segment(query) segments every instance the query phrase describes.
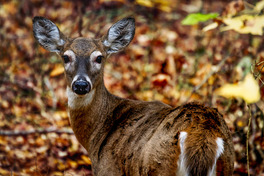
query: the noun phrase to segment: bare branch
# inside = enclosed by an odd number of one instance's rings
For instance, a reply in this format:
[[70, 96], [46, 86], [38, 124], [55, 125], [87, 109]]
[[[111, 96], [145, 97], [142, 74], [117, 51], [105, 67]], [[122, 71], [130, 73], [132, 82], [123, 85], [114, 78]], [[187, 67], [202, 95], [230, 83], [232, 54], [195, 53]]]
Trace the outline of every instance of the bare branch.
[[49, 133], [66, 134], [70, 134], [70, 135], [74, 134], [72, 130], [70, 129], [58, 129], [51, 127], [52, 128], [42, 129], [35, 129], [26, 131], [22, 131], [14, 130], [16, 131], [7, 130], [9, 131], [5, 130], [0, 130], [0, 136], [24, 136], [34, 134], [45, 134]]
[[[264, 82], [261, 78], [261, 74], [264, 67], [264, 61], [259, 61], [261, 62], [256, 63], [256, 60], [255, 63], [251, 65], [251, 71], [257, 81], [258, 79], [261, 83], [260, 87], [261, 89], [264, 85]], [[255, 74], [255, 73], [254, 69], [259, 66], [262, 65], [258, 72], [258, 73]]]
[[195, 86], [192, 91], [190, 96], [188, 97], [186, 102], [190, 101], [189, 100], [193, 94], [194, 93], [198, 91], [208, 80], [209, 78], [220, 70], [225, 63], [226, 61], [229, 57], [227, 56], [225, 56], [218, 65], [214, 66], [211, 70], [207, 76], [206, 74], [206, 76], [199, 85]]
[[248, 176], [250, 176], [250, 168], [249, 153], [249, 141], [250, 129], [252, 117], [251, 111], [251, 107], [252, 106], [248, 105], [249, 117], [248, 126], [247, 133], [246, 148], [247, 162], [247, 164]]

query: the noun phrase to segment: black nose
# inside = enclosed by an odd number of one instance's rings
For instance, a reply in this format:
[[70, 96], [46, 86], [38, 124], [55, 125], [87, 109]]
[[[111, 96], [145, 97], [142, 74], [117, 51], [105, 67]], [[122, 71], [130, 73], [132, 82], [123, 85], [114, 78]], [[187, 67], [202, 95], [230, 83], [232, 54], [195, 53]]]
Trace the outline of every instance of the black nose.
[[79, 95], [83, 95], [89, 92], [91, 88], [90, 84], [86, 81], [82, 80], [78, 80], [74, 82], [72, 86], [72, 90], [77, 94]]

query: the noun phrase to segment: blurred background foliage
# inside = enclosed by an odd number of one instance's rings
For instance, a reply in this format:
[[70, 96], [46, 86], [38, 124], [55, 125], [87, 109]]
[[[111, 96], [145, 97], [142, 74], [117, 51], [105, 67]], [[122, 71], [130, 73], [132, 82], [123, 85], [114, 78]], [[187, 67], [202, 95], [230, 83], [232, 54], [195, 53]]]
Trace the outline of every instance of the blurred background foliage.
[[[87, 1], [73, 0], [66, 1], [52, 0], [41, 1], [37, 0], [6, 1], [0, 0], [0, 175], [91, 175], [91, 162], [86, 152], [77, 141], [70, 128], [67, 113], [67, 98], [65, 92], [66, 87], [60, 58], [53, 53], [47, 52], [36, 43], [32, 34], [32, 17], [37, 16], [43, 16], [55, 22], [63, 33], [71, 37], [101, 37], [114, 22], [124, 17], [133, 16], [136, 20], [136, 33], [133, 41], [126, 50], [109, 58], [108, 62], [105, 68], [105, 84], [110, 92], [120, 97], [145, 100], [159, 100], [176, 107], [190, 101], [200, 101], [210, 106], [216, 107], [222, 113], [232, 133], [236, 154], [235, 171], [234, 175], [247, 175], [246, 137], [249, 113], [246, 103], [251, 103], [252, 122], [250, 126], [249, 151], [250, 171], [251, 175], [263, 175], [264, 171], [263, 111], [264, 107], [263, 99], [264, 91], [262, 84], [264, 52], [263, 38], [262, 34], [263, 28], [263, 9], [261, 5], [257, 6], [257, 0], [246, 1], [174, 0], [91, 0]], [[183, 25], [182, 20], [192, 13], [197, 14], [218, 14], [205, 20], [201, 20], [191, 25]], [[259, 97], [250, 102], [244, 97], [251, 97], [257, 95]], [[239, 89], [240, 95], [236, 94]], [[242, 31], [247, 28], [247, 32]], [[250, 74], [251, 78], [246, 77]]]

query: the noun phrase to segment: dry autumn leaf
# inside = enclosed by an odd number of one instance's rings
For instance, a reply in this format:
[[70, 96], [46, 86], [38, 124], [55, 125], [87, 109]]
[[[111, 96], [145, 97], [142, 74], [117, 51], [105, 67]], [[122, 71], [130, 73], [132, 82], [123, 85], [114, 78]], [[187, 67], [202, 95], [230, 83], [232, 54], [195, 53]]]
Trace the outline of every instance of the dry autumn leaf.
[[136, 4], [138, 4], [142, 6], [149, 7], [153, 7], [154, 5], [152, 1], [148, 0], [136, 0]]
[[84, 155], [81, 156], [81, 157], [86, 164], [91, 165], [92, 164], [90, 158]]
[[255, 80], [252, 74], [248, 74], [243, 81], [238, 83], [239, 84], [226, 84], [220, 88], [215, 91], [216, 94], [227, 98], [236, 97], [238, 97], [244, 99], [248, 104], [253, 103], [254, 103], [260, 100], [260, 94], [258, 82]]
[[[48, 18], [58, 25], [62, 32], [68, 37], [74, 38], [81, 36], [91, 38], [101, 37], [115, 21], [128, 16], [133, 16], [136, 21], [136, 32], [133, 40], [126, 50], [118, 54], [113, 54], [108, 60], [105, 67], [105, 83], [108, 90], [114, 94], [122, 97], [149, 101], [159, 100], [176, 107], [187, 101], [202, 101], [215, 107], [224, 114], [228, 126], [234, 133], [233, 137], [236, 154], [236, 165], [234, 175], [238, 176], [248, 174], [244, 160], [245, 146], [244, 139], [248, 117], [248, 110], [245, 106], [241, 106], [240, 101], [229, 101], [227, 105], [225, 99], [211, 99], [213, 89], [232, 75], [233, 80], [252, 72], [261, 74], [258, 79], [263, 79], [264, 68], [262, 69], [264, 56], [263, 43], [263, 38], [258, 36], [242, 35], [238, 32], [226, 31], [224, 35], [220, 31], [223, 26], [223, 18], [232, 18], [244, 15], [250, 15], [256, 17], [263, 15], [264, 0], [255, 1], [252, 5], [242, 0], [226, 1], [196, 1], [154, 0], [110, 0], [88, 1], [43, 1], [16, 1], [0, 1], [0, 19], [1, 23], [0, 34], [1, 41], [0, 68], [0, 129], [3, 133], [0, 137], [0, 175], [81, 175], [92, 175], [90, 163], [86, 152], [73, 134], [62, 134], [55, 132], [44, 134], [36, 133], [24, 136], [24, 132], [29, 132], [35, 129], [39, 130], [54, 129], [65, 131], [70, 128], [67, 112], [66, 82], [63, 76], [63, 65], [58, 63], [60, 59], [57, 55], [51, 54], [42, 47], [37, 45], [32, 34], [32, 18], [36, 15]], [[210, 21], [218, 24], [217, 28], [204, 34], [200, 27], [209, 24], [210, 22], [188, 27], [181, 25], [181, 19], [189, 13], [206, 12], [219, 12], [227, 8], [227, 14]], [[260, 109], [256, 113], [255, 134], [250, 136], [256, 147], [249, 148], [251, 154], [250, 163], [251, 175], [261, 175], [263, 170], [263, 163], [258, 162], [261, 157], [259, 151], [263, 151], [262, 138], [263, 123], [258, 116]], [[224, 64], [220, 71], [209, 78], [207, 82], [194, 94], [193, 87], [199, 85], [221, 60], [225, 55], [230, 56]], [[250, 27], [254, 30], [262, 30], [254, 25], [255, 20], [244, 20], [244, 26]], [[260, 99], [258, 105], [262, 112], [264, 105]], [[217, 24], [213, 24], [203, 30], [213, 29]], [[2, 136], [10, 134], [22, 134], [22, 136]], [[241, 55], [248, 58], [246, 63], [241, 59]], [[258, 58], [257, 62], [252, 66], [253, 58]], [[242, 11], [242, 1], [246, 8]], [[143, 7], [149, 3], [150, 7]], [[264, 88], [259, 92], [263, 94]]]
[[168, 85], [170, 81], [170, 76], [165, 74], [159, 74], [154, 76], [153, 76], [151, 81], [154, 87], [164, 87]]
[[174, 0], [169, 0], [165, 1], [161, 0], [136, 0], [136, 2], [135, 3], [139, 5], [152, 8], [152, 7], [156, 7], [160, 10], [164, 11], [165, 12], [171, 12], [172, 8], [175, 4], [173, 1]]
[[260, 16], [242, 15], [237, 17], [231, 18], [224, 18], [223, 21], [227, 26], [223, 27], [221, 31], [234, 30], [242, 34], [246, 34], [250, 33], [254, 35], [261, 35], [263, 34], [264, 20], [264, 15]]
[[264, 0], [263, 0], [259, 2], [258, 2], [255, 7], [254, 10], [258, 11], [256, 12], [261, 12], [262, 9], [264, 9]]
[[99, 3], [103, 4], [104, 3], [109, 3], [116, 2], [125, 3], [125, 0], [99, 0]]
[[51, 77], [53, 77], [63, 74], [64, 70], [64, 67], [60, 64], [56, 64], [58, 65], [55, 65], [54, 69], [51, 71], [50, 76]]
[[[215, 22], [210, 24], [203, 28], [204, 32], [209, 30], [214, 29], [221, 25], [223, 23], [226, 25], [219, 30], [223, 31], [234, 30], [239, 33], [244, 34], [263, 35], [264, 19], [264, 15], [259, 15], [261, 11], [264, 7], [264, 0], [258, 2], [255, 6], [251, 5], [251, 6], [255, 7], [250, 10], [244, 10], [244, 6], [242, 1], [234, 1], [229, 4], [230, 5], [231, 5], [227, 11], [223, 14], [222, 13], [222, 17], [218, 19], [218, 22]], [[236, 14], [241, 11], [243, 11], [242, 15], [234, 16]], [[230, 9], [231, 6], [235, 6], [233, 7]]]
[[78, 163], [77, 162], [72, 160], [68, 160], [67, 162], [70, 166], [72, 168], [77, 168], [78, 167]]
[[220, 25], [216, 22], [213, 22], [215, 23], [212, 23], [206, 26], [202, 29], [204, 33], [205, 32], [216, 28]]

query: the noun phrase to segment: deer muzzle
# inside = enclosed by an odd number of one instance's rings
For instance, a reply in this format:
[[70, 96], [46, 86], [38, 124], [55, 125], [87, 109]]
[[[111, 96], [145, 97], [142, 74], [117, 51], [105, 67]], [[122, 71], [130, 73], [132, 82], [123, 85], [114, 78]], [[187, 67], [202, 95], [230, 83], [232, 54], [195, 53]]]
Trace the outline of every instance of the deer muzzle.
[[83, 77], [79, 77], [76, 81], [73, 82], [72, 87], [73, 92], [74, 92], [79, 95], [83, 95], [90, 92], [91, 88], [91, 84]]

